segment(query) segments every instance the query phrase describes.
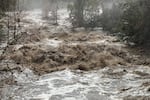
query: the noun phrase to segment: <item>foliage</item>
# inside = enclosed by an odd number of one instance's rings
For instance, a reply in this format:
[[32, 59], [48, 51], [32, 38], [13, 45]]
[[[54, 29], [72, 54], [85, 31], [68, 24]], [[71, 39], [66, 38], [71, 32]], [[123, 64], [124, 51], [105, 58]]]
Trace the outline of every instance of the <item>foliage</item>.
[[101, 17], [101, 24], [104, 29], [110, 31], [112, 33], [117, 32], [121, 32], [121, 36], [125, 39], [129, 41], [133, 42], [139, 45], [146, 44], [146, 43], [150, 43], [150, 12], [150, 1], [148, 0], [124, 0], [125, 2], [118, 3], [117, 5], [115, 4], [114, 3], [111, 9], [103, 9], [103, 13]]
[[99, 19], [100, 11], [99, 4], [99, 0], [75, 0], [73, 4], [74, 5], [69, 5], [70, 15], [71, 21], [73, 26], [76, 27], [87, 27], [85, 28], [91, 27], [91, 28], [95, 27], [99, 25], [97, 22], [99, 22], [98, 19]]
[[106, 30], [112, 32], [116, 32], [120, 31], [120, 24], [122, 13], [123, 13], [118, 3], [118, 6], [117, 4], [113, 4], [112, 8], [107, 8], [103, 9], [103, 12], [100, 19], [101, 23], [101, 25], [105, 31]]
[[150, 13], [150, 1], [148, 0], [138, 0], [136, 1], [128, 1], [128, 2], [124, 4], [124, 12], [122, 17], [123, 23], [122, 22], [123, 26], [122, 29], [123, 33], [129, 37], [129, 40], [138, 44], [142, 44], [150, 42], [150, 15], [149, 11]]
[[2, 26], [0, 24], [0, 43], [5, 35], [3, 33]]
[[[16, 6], [17, 0], [0, 0], [0, 21], [2, 17], [4, 17], [6, 11], [11, 11], [16, 9]], [[4, 36], [2, 28], [4, 26], [0, 25], [0, 42], [2, 40]]]
[[14, 10], [16, 6], [17, 0], [0, 0], [0, 11], [5, 11]]

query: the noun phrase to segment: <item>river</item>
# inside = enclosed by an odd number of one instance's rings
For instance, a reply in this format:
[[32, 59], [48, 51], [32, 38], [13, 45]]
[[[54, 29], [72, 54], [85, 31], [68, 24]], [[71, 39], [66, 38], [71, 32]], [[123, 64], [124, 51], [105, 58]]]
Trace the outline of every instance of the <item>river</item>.
[[[150, 80], [150, 68], [145, 66], [141, 66], [129, 67], [121, 67], [116, 67], [108, 68], [104, 68], [104, 69], [86, 72], [78, 70], [75, 70], [77, 71], [67, 69], [62, 71], [55, 72], [41, 76], [37, 76], [33, 74], [30, 70], [26, 69], [25, 71], [20, 74], [15, 73], [14, 76], [15, 76], [18, 83], [17, 85], [7, 86], [6, 87], [2, 89], [2, 95], [3, 93], [1, 100], [125, 100], [126, 97], [131, 96], [135, 96], [135, 98], [139, 96], [150, 96], [150, 93], [148, 89], [150, 88], [147, 84], [149, 84]], [[143, 100], [149, 100], [147, 99], [140, 99]], [[137, 100], [139, 99], [135, 99], [133, 100]]]
[[[117, 65], [119, 66], [106, 67], [98, 70], [87, 71], [75, 70], [66, 69], [62, 71], [53, 72], [48, 74], [40, 75], [42, 76], [35, 75], [32, 71], [27, 68], [24, 69], [21, 73], [16, 71], [15, 70], [13, 74], [14, 80], [18, 83], [15, 85], [5, 85], [5, 86], [1, 88], [0, 95], [1, 100], [150, 100], [150, 67], [148, 66], [143, 66], [135, 65], [131, 67], [129, 66], [121, 66]], [[46, 25], [44, 21], [44, 20], [41, 19], [41, 11], [37, 10], [33, 10], [35, 11], [31, 11], [27, 12], [28, 14], [25, 19], [30, 21], [30, 24], [33, 26], [39, 27], [43, 25]], [[65, 27], [69, 27], [71, 23], [67, 22], [66, 21], [65, 17], [66, 19], [67, 14], [65, 14], [66, 10], [60, 10], [58, 14], [61, 16], [58, 22], [60, 26]], [[50, 41], [49, 42], [52, 46], [55, 41]], [[51, 30], [55, 31], [57, 30], [52, 28]], [[55, 45], [57, 48], [57, 44], [54, 43], [54, 47]], [[30, 26], [26, 26], [24, 27], [28, 27]]]

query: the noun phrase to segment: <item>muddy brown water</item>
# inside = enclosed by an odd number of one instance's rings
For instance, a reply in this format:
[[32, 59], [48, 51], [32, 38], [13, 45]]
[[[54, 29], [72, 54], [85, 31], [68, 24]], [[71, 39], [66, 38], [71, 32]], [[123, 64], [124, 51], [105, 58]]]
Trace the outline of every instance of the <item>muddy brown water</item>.
[[[9, 76], [13, 77], [13, 81], [17, 84], [12, 84], [8, 85], [6, 84], [0, 87], [0, 100], [150, 100], [150, 66], [143, 66], [135, 65], [131, 67], [127, 66], [120, 66], [116, 65], [115, 67], [111, 66], [107, 67], [97, 70], [90, 71], [70, 70], [68, 69], [51, 73], [47, 73], [41, 76], [35, 75], [31, 70], [27, 69], [27, 67], [20, 72], [14, 70], [11, 74], [11, 72], [4, 73], [6, 72], [0, 72], [0, 82], [2, 82], [2, 79], [9, 78]], [[110, 46], [120, 51], [124, 45], [117, 43], [113, 43], [113, 39], [109, 38], [104, 38], [102, 39], [96, 36], [99, 40], [93, 41], [95, 35], [91, 35], [92, 39], [85, 36], [85, 34], [79, 34], [75, 35], [68, 35], [69, 38], [64, 37], [65, 39], [64, 41], [62, 37], [60, 40], [53, 39], [44, 39], [37, 42], [29, 43], [26, 45], [33, 47], [40, 46], [42, 49], [47, 50], [59, 47], [63, 42], [66, 46], [71, 44], [71, 46], [75, 45], [95, 45], [100, 44], [98, 45], [104, 44], [104, 46]], [[25, 30], [31, 29], [36, 26], [37, 29], [45, 24], [47, 27], [47, 24], [41, 18], [39, 9], [34, 11], [28, 12], [29, 14], [25, 19], [31, 23], [25, 25]], [[43, 29], [40, 31], [48, 33], [56, 33], [58, 38], [58, 33], [62, 33], [67, 30], [68, 32], [68, 27], [66, 30], [66, 26], [69, 27], [70, 23], [63, 19], [66, 19], [66, 11], [61, 10], [59, 14], [62, 15], [58, 22], [60, 23], [60, 26], [56, 27], [49, 26], [47, 30]], [[25, 44], [19, 44], [14, 46], [13, 50], [16, 51], [23, 47]], [[12, 69], [15, 69], [16, 64], [12, 65]], [[86, 39], [91, 39], [91, 41], [86, 41]]]

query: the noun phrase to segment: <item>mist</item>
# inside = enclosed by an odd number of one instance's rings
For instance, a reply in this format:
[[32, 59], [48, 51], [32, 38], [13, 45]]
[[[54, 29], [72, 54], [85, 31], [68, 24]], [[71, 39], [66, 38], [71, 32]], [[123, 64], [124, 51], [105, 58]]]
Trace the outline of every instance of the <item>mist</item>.
[[53, 5], [51, 4], [54, 2], [58, 4], [59, 8], [63, 8], [68, 6], [66, 5], [72, 2], [71, 0], [67, 1], [69, 0], [53, 0], [55, 1], [51, 0], [19, 0], [20, 2], [20, 9], [28, 10], [37, 9], [41, 9], [45, 7], [47, 7], [47, 8]]

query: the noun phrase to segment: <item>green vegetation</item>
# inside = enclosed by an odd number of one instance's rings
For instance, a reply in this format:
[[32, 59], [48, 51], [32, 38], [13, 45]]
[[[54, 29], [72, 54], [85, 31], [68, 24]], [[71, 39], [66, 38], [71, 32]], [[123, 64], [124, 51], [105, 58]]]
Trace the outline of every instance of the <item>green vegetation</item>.
[[[121, 33], [121, 36], [125, 39], [129, 41], [133, 42], [139, 45], [150, 43], [150, 12], [150, 1], [148, 0], [122, 0], [124, 1], [112, 0], [75, 0], [74, 4], [69, 6], [70, 12], [70, 16], [72, 24], [75, 27], [79, 27], [92, 28], [101, 26], [105, 30], [109, 31], [112, 33]], [[100, 10], [101, 8], [103, 12], [101, 14]]]
[[150, 43], [150, 20], [149, 22], [150, 18], [150, 1], [148, 0], [137, 0], [135, 1], [127, 1], [129, 2], [125, 3], [124, 8], [125, 9], [123, 14], [122, 17], [123, 22], [122, 25], [123, 25], [122, 30], [125, 35], [129, 37], [129, 40], [138, 44], [141, 44]]
[[[1, 18], [5, 16], [5, 12], [10, 11], [12, 11], [16, 9], [16, 6], [17, 0], [0, 0], [0, 21], [1, 19]], [[0, 25], [0, 42], [2, 40], [4, 36], [2, 28], [4, 26]]]
[[0, 0], [0, 11], [2, 12], [3, 11], [7, 11], [14, 10], [16, 6], [15, 6], [17, 2], [17, 0]]
[[79, 27], [92, 28], [100, 25], [97, 23], [100, 17], [99, 16], [101, 12], [100, 11], [99, 4], [99, 0], [75, 0], [73, 4], [74, 5], [69, 5], [68, 7], [70, 11], [70, 16], [72, 24], [75, 27]]
[[[73, 3], [68, 6], [70, 13], [70, 17], [73, 28], [78, 27], [90, 28], [99, 27], [103, 27], [104, 30], [109, 31], [111, 32], [109, 33], [121, 33], [121, 35], [124, 39], [135, 43], [139, 45], [150, 43], [150, 17], [150, 1], [148, 0], [101, 0], [73, 0]], [[4, 16], [6, 11], [11, 11], [16, 9], [16, 3], [19, 1], [17, 0], [0, 0], [0, 19]], [[0, 34], [2, 33], [1, 31]]]

